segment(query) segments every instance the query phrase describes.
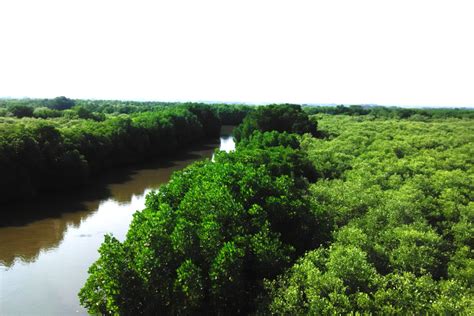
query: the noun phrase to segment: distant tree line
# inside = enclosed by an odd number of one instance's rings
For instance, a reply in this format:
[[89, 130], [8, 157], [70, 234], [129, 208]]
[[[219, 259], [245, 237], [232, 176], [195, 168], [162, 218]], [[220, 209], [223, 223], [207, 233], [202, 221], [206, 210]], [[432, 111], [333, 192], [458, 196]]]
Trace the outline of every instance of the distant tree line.
[[377, 118], [383, 118], [406, 119], [422, 121], [432, 119], [459, 118], [474, 119], [474, 109], [458, 108], [406, 108], [394, 107], [349, 105], [351, 106], [338, 105], [337, 106], [304, 106], [304, 111], [310, 114], [317, 114], [321, 113], [335, 115], [367, 116]]
[[52, 99], [0, 99], [0, 117], [14, 117], [18, 118], [29, 117], [46, 119], [50, 118], [83, 119], [90, 119], [98, 121], [103, 121], [106, 117], [127, 114], [147, 112], [172, 107], [196, 107], [208, 106], [212, 108], [221, 121], [222, 125], [236, 125], [240, 124], [245, 116], [252, 111], [255, 107], [235, 104], [215, 104], [209, 105], [202, 103], [185, 103], [149, 102], [106, 100], [73, 100], [63, 96]]
[[[64, 117], [69, 119], [78, 118], [102, 120], [107, 116], [152, 111], [158, 108], [194, 105], [207, 105], [203, 103], [187, 103], [144, 101], [96, 100], [72, 100], [63, 96], [52, 99], [0, 99], [0, 117], [19, 117], [51, 118]], [[474, 119], [474, 109], [470, 108], [409, 108], [378, 106], [345, 105], [331, 106], [314, 106], [306, 105], [302, 107], [305, 112], [311, 115], [318, 114], [365, 116], [372, 118], [397, 119], [405, 119], [419, 121], [425, 121], [433, 119], [455, 118]], [[217, 104], [209, 104], [216, 112], [223, 125], [237, 125], [241, 123], [246, 115], [253, 111], [257, 107], [251, 105], [215, 103]]]

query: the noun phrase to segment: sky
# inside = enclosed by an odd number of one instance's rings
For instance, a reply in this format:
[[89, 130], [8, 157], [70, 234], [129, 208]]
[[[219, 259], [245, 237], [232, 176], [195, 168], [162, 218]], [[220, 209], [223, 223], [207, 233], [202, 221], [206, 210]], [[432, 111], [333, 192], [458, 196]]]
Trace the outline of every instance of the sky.
[[0, 0], [0, 97], [50, 98], [62, 95], [73, 98], [177, 101], [209, 101], [259, 103], [372, 104], [410, 106], [474, 106], [474, 1], [438, 0], [356, 1], [242, 0], [236, 1], [216, 0], [167, 1], [75, 0]]

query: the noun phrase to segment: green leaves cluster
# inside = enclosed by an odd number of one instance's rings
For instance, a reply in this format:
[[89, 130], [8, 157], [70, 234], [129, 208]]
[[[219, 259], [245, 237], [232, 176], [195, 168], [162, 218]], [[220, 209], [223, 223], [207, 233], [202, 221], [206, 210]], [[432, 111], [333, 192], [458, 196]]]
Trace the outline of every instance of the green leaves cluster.
[[234, 104], [214, 104], [210, 105], [202, 103], [176, 103], [149, 101], [145, 102], [135, 101], [101, 100], [73, 100], [62, 96], [52, 99], [0, 99], [0, 117], [18, 117], [16, 118], [30, 117], [48, 119], [63, 117], [68, 120], [75, 119], [89, 119], [99, 121], [103, 121], [106, 117], [113, 116], [118, 116], [122, 114], [133, 114], [160, 110], [177, 107], [184, 108], [191, 110], [197, 108], [198, 113], [192, 112], [198, 116], [204, 127], [212, 129], [213, 124], [211, 121], [204, 119], [205, 115], [212, 119], [209, 115], [204, 113], [206, 108], [212, 108], [212, 112], [218, 117], [222, 124], [227, 125], [236, 125], [240, 124], [245, 116], [249, 113], [253, 111], [253, 106]]
[[309, 118], [307, 114], [302, 109], [300, 105], [286, 104], [277, 104], [258, 107], [245, 118], [241, 125], [238, 126], [234, 131], [234, 136], [237, 141], [250, 137], [254, 131], [259, 131], [263, 132], [272, 131], [284, 132], [300, 134], [309, 133], [315, 136], [317, 133], [317, 122]]
[[317, 171], [319, 179], [309, 187], [313, 214], [322, 220], [332, 233], [332, 238], [325, 246], [309, 252], [290, 269], [275, 280], [267, 280], [268, 302], [262, 310], [277, 314], [342, 314], [354, 312], [373, 314], [470, 314], [474, 308], [473, 274], [474, 260], [472, 248], [474, 227], [473, 222], [474, 175], [473, 162], [474, 126], [471, 121], [452, 119], [427, 122], [416, 122], [397, 120], [374, 120], [343, 116], [319, 116], [319, 128], [330, 138], [320, 139], [306, 137], [301, 143]]
[[174, 174], [168, 184], [147, 196], [146, 209], [135, 214], [126, 239], [122, 244], [108, 236], [100, 251], [101, 257], [90, 269], [89, 279], [79, 294], [82, 304], [91, 312], [174, 314], [247, 314], [255, 311], [264, 288], [264, 279], [273, 279], [287, 269], [293, 261], [307, 250], [319, 246], [328, 233], [319, 233], [316, 220], [312, 215], [307, 197], [309, 183], [305, 175], [313, 167], [300, 149], [298, 136], [284, 133], [256, 131], [240, 143], [236, 151], [231, 153], [217, 152], [214, 162], [206, 161], [196, 163]]
[[390, 119], [405, 119], [415, 121], [429, 121], [435, 119], [458, 118], [470, 119], [474, 118], [474, 110], [467, 108], [403, 108], [395, 107], [373, 106], [366, 106], [354, 105], [346, 106], [342, 105], [334, 106], [308, 106], [303, 107], [308, 114], [322, 114], [339, 115], [362, 116], [366, 116], [371, 119], [377, 118]]
[[425, 121], [362, 118], [354, 116], [317, 116], [322, 140], [312, 136], [316, 126], [301, 129], [295, 128], [315, 121], [292, 106], [271, 106], [255, 110], [238, 129], [238, 141], [236, 153], [216, 153], [215, 162], [199, 162], [174, 175], [169, 183], [147, 196], [146, 210], [136, 213], [125, 242], [121, 243], [108, 236], [100, 250], [100, 259], [90, 268], [90, 276], [80, 295], [81, 301], [92, 313], [211, 314], [260, 314], [317, 315], [358, 313], [369, 314], [468, 314], [474, 309], [473, 236], [474, 149], [473, 126], [469, 120], [448, 119]]
[[[11, 119], [0, 123], [0, 189], [2, 193], [0, 203], [3, 203], [20, 199], [25, 200], [45, 191], [62, 190], [83, 185], [92, 176], [112, 167], [140, 162], [149, 159], [168, 155], [194, 142], [210, 137], [218, 137], [221, 124], [215, 112], [208, 106], [179, 107], [161, 108], [148, 112], [99, 118], [101, 113], [91, 112], [77, 105], [75, 110], [79, 117], [73, 116], [69, 119], [63, 117], [56, 119]], [[56, 111], [46, 108], [36, 108], [34, 112], [45, 111]]]

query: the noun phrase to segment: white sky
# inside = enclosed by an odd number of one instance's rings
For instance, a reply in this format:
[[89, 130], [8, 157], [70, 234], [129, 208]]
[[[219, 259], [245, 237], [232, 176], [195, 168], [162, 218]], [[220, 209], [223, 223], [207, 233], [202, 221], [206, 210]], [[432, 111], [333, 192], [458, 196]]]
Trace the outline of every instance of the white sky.
[[474, 106], [474, 1], [436, 0], [359, 1], [237, 0], [146, 1], [66, 0], [0, 0], [0, 96], [21, 97], [52, 97], [63, 95], [72, 98], [248, 102], [252, 103], [269, 102], [410, 105]]

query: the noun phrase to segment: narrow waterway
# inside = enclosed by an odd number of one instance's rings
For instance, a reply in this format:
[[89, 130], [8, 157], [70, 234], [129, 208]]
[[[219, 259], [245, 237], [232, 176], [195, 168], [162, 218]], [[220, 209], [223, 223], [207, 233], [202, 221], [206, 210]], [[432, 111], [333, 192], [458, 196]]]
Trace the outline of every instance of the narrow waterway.
[[230, 126], [223, 126], [220, 141], [199, 146], [168, 161], [164, 161], [133, 168], [117, 170], [102, 177], [88, 188], [75, 193], [51, 197], [31, 204], [17, 205], [3, 208], [0, 213], [12, 215], [0, 219], [0, 315], [57, 315], [88, 314], [79, 304], [77, 294], [87, 278], [87, 269], [98, 257], [97, 250], [102, 242], [104, 234], [111, 233], [120, 240], [124, 239], [134, 212], [143, 209], [146, 194], [168, 181], [171, 174], [197, 160], [211, 157], [216, 148], [227, 151], [233, 150], [234, 146]]

